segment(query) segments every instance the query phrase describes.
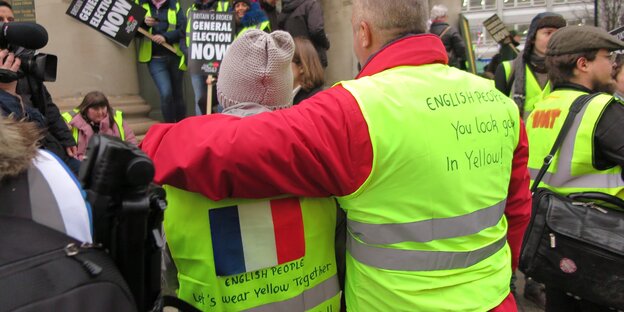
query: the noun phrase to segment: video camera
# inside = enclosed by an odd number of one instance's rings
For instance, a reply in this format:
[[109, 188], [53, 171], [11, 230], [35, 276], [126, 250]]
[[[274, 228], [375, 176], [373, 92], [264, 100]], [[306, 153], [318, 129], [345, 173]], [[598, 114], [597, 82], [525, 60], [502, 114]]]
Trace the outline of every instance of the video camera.
[[139, 311], [149, 310], [158, 298], [160, 291], [161, 250], [164, 244], [161, 233], [164, 209], [166, 208], [165, 193], [163, 189], [151, 184], [154, 174], [153, 162], [137, 147], [122, 141], [118, 138], [104, 135], [95, 135], [89, 143], [85, 159], [80, 169], [79, 177], [92, 208], [94, 230], [93, 237], [94, 241], [102, 244], [109, 252], [134, 295]]
[[38, 24], [29, 22], [11, 22], [7, 23], [0, 23], [0, 49], [8, 49], [21, 59], [20, 71], [16, 73], [6, 70], [0, 70], [0, 82], [11, 82], [25, 76], [32, 77], [39, 81], [48, 81], [52, 82], [56, 80], [58, 58], [54, 55], [41, 53], [35, 53], [35, 50], [43, 48], [48, 43], [48, 34], [44, 27]]

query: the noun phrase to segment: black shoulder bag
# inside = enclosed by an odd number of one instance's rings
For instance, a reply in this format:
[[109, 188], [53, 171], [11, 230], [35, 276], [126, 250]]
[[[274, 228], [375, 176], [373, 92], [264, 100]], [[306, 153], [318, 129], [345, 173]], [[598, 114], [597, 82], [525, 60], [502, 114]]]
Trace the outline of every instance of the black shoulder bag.
[[553, 146], [535, 180], [532, 189], [533, 197], [532, 216], [524, 237], [519, 267], [522, 272], [537, 281], [561, 290], [578, 299], [582, 299], [620, 310], [624, 310], [624, 213], [618, 209], [624, 209], [624, 200], [607, 194], [596, 192], [575, 193], [564, 197], [545, 188], [537, 188], [567, 134], [578, 112], [598, 94], [580, 96], [576, 99]]

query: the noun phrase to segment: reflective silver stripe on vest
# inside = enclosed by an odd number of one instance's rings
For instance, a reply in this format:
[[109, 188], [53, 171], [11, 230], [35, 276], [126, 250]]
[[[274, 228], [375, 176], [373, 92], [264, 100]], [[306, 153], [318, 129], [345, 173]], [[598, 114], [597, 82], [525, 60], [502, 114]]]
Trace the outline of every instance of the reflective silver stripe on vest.
[[506, 199], [492, 206], [476, 211], [469, 214], [456, 217], [433, 219], [401, 224], [369, 224], [351, 220], [347, 220], [347, 225], [351, 233], [364, 243], [371, 244], [392, 244], [409, 241], [410, 242], [429, 242], [434, 240], [471, 235], [498, 224], [504, 213], [506, 203]]
[[340, 291], [338, 278], [336, 274], [312, 288], [306, 290], [301, 294], [293, 298], [284, 301], [267, 304], [247, 310], [245, 311], [260, 312], [276, 312], [305, 311], [313, 308], [321, 304], [339, 294]]
[[[556, 171], [556, 173], [546, 172], [542, 180], [546, 184], [553, 187], [595, 188], [609, 188], [624, 187], [624, 177], [620, 174], [591, 174], [575, 176], [571, 176], [572, 158], [576, 140], [575, 139], [579, 130], [582, 119], [589, 105], [588, 103], [575, 118], [570, 130], [563, 142], [559, 152], [559, 156]], [[536, 178], [540, 168], [529, 168], [530, 175], [532, 180]]]
[[487, 246], [473, 251], [465, 252], [428, 251], [406, 250], [378, 247], [361, 243], [350, 235], [347, 239], [347, 249], [353, 258], [366, 265], [382, 269], [406, 271], [425, 271], [446, 270], [466, 268], [486, 259], [494, 254], [506, 245], [506, 236]]

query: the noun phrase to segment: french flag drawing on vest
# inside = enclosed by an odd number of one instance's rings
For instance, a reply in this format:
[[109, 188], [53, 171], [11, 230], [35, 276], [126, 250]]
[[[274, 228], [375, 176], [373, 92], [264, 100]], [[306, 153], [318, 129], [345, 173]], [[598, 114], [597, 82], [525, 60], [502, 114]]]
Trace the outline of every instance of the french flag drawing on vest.
[[305, 253], [304, 229], [300, 201], [296, 198], [281, 199], [243, 204], [210, 210], [209, 215], [215, 265], [217, 276], [228, 276], [257, 270], [289, 262], [303, 257]]

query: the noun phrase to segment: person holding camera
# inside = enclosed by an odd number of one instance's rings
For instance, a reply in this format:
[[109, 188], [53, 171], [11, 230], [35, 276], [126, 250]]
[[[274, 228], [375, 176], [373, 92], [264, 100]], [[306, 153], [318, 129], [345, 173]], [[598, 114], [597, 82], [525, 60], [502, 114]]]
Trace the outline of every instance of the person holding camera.
[[[0, 215], [27, 218], [73, 237], [84, 242], [92, 242], [91, 234], [90, 211], [85, 199], [83, 191], [73, 175], [53, 153], [38, 148], [42, 135], [41, 125], [42, 119], [36, 110], [30, 110], [25, 107], [16, 92], [17, 81], [6, 83], [0, 83], [0, 104], [2, 111], [0, 118], [0, 194]], [[0, 50], [0, 70], [17, 72], [20, 66], [20, 60], [7, 50]]]
[[[562, 128], [567, 115], [576, 99], [583, 95], [600, 92], [609, 93], [599, 95], [594, 98], [581, 109], [562, 143], [540, 185], [562, 195], [584, 192], [598, 192], [624, 199], [624, 180], [622, 175], [624, 164], [624, 134], [621, 127], [624, 122], [624, 106], [612, 96], [614, 83], [612, 71], [617, 55], [614, 51], [624, 49], [624, 43], [600, 28], [589, 26], [569, 26], [560, 29], [552, 35], [548, 44], [545, 61], [549, 70], [548, 74], [554, 88], [553, 92], [535, 104], [535, 109], [528, 117], [526, 126], [531, 150], [528, 165], [532, 180], [536, 179], [538, 173]], [[546, 281], [546, 311], [609, 311], [608, 307], [602, 306], [600, 302], [591, 302], [582, 299], [578, 300]]]
[[[41, 140], [42, 147], [50, 151], [63, 160], [76, 175], [81, 163], [74, 158], [76, 155], [76, 145], [62, 118], [58, 107], [53, 101], [51, 96], [42, 81], [28, 74], [18, 80], [16, 86], [16, 93], [20, 95], [24, 106], [38, 110], [44, 121], [40, 126], [44, 131], [44, 135]], [[8, 23], [14, 21], [14, 15], [12, 7], [8, 2], [0, 0], [0, 22]], [[35, 51], [26, 49], [19, 47], [15, 52], [23, 58], [33, 56]]]
[[76, 153], [76, 157], [82, 161], [85, 156], [89, 140], [94, 134], [104, 134], [118, 137], [122, 140], [136, 145], [137, 141], [133, 132], [124, 121], [122, 112], [111, 107], [107, 98], [102, 92], [96, 91], [91, 91], [85, 95], [80, 105], [70, 112], [63, 113], [63, 117], [72, 131], [72, 133], [78, 147]]

